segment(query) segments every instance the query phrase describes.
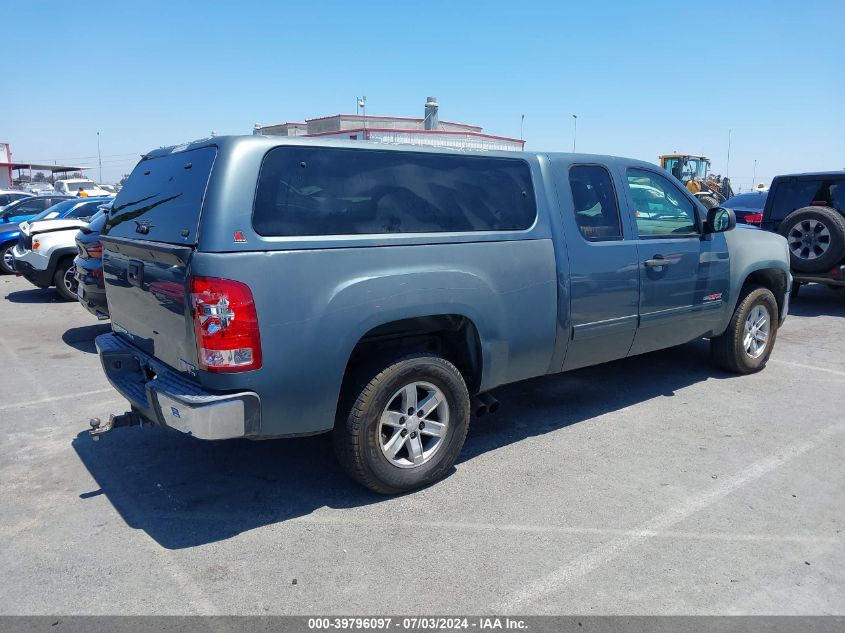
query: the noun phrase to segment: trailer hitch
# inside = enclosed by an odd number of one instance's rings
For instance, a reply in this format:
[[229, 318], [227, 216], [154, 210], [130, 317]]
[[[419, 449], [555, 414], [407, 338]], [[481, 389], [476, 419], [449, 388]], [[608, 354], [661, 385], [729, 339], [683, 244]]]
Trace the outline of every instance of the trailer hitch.
[[99, 418], [93, 418], [88, 421], [91, 427], [89, 433], [94, 441], [99, 441], [101, 435], [119, 427], [125, 427], [138, 425], [143, 426], [143, 419], [137, 412], [130, 411], [120, 415], [111, 414], [107, 422], [104, 425]]

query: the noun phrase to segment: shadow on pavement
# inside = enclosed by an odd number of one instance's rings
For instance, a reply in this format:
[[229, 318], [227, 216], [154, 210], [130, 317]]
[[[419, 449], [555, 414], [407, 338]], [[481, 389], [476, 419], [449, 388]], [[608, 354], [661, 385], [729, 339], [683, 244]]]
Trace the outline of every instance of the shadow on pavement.
[[57, 292], [54, 288], [40, 289], [42, 288], [31, 288], [33, 289], [12, 292], [6, 295], [6, 300], [15, 303], [25, 304], [48, 303], [68, 303], [60, 298]]
[[[83, 492], [83, 499], [105, 494], [130, 527], [144, 530], [163, 547], [170, 549], [186, 548], [227, 539], [245, 531], [303, 516], [321, 507], [348, 508], [377, 503], [386, 499], [353, 483], [337, 466], [328, 435], [286, 440], [205, 442], [160, 428], [118, 429], [95, 444], [84, 430], [73, 440], [73, 447], [101, 489]], [[729, 377], [711, 367], [707, 341], [700, 341], [676, 348], [569, 373], [534, 379], [495, 390], [502, 403], [499, 413], [473, 421], [459, 463], [531, 436], [540, 435], [656, 397], [672, 397], [677, 390], [707, 379]]]
[[110, 323], [99, 323], [90, 325], [71, 328], [65, 331], [62, 337], [63, 342], [76, 349], [88, 353], [97, 353], [94, 340], [98, 336], [111, 331], [111, 327]]
[[845, 289], [832, 289], [820, 284], [807, 284], [802, 286], [798, 296], [792, 299], [789, 310], [790, 315], [805, 317], [832, 316], [845, 316]]

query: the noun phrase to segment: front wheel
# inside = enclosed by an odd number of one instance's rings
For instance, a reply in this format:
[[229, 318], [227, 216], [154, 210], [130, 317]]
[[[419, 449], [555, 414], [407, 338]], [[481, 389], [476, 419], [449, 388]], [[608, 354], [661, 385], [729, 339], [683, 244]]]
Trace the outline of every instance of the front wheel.
[[77, 301], [77, 282], [75, 278], [75, 266], [72, 260], [68, 260], [59, 264], [54, 275], [54, 284], [58, 293], [63, 300], [70, 301]]
[[771, 353], [776, 339], [778, 324], [778, 307], [775, 297], [769, 289], [759, 286], [751, 286], [740, 299], [726, 331], [722, 335], [711, 338], [711, 350], [714, 361], [721, 368], [732, 373], [747, 374], [754, 373], [763, 369]]
[[390, 364], [375, 375], [359, 390], [354, 386], [354, 403], [349, 406], [342, 405], [333, 435], [335, 450], [344, 469], [358, 482], [370, 489], [383, 494], [396, 494], [424, 486], [441, 479], [455, 462], [462, 447], [468, 430], [470, 414], [469, 394], [462, 376], [455, 366], [441, 357], [419, 354], [406, 357]]
[[15, 272], [13, 266], [14, 258], [12, 252], [16, 243], [11, 243], [0, 246], [0, 272], [7, 274], [12, 274]]

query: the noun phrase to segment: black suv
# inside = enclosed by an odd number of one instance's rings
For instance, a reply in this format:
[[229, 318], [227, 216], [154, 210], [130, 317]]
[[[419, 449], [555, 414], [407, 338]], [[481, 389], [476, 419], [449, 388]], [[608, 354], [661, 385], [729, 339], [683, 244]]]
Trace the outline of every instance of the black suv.
[[845, 171], [839, 171], [776, 176], [773, 181], [766, 201], [761, 228], [782, 234], [787, 240], [790, 254], [790, 263], [794, 281], [793, 291], [797, 292], [801, 283], [816, 282], [834, 286], [845, 286]]

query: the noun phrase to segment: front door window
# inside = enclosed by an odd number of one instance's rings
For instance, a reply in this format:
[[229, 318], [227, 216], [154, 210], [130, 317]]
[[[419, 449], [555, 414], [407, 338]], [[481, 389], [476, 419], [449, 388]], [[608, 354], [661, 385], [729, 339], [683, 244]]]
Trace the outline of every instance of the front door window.
[[669, 179], [647, 170], [633, 168], [627, 170], [627, 177], [639, 238], [683, 237], [697, 234], [698, 229], [697, 213], [693, 204]]

